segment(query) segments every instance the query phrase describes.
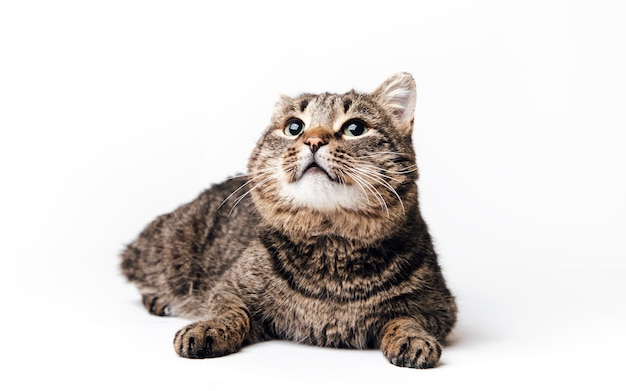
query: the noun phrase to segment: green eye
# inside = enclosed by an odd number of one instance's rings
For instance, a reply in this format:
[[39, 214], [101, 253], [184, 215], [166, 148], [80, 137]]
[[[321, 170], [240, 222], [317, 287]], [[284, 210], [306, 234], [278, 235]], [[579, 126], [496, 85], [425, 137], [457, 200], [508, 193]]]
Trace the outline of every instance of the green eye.
[[305, 125], [304, 124], [302, 120], [295, 118], [291, 118], [293, 119], [288, 120], [286, 125], [284, 129], [284, 134], [290, 137], [296, 137], [301, 134], [303, 133]]
[[357, 137], [362, 135], [366, 133], [368, 129], [367, 129], [366, 125], [363, 121], [356, 119], [352, 119], [343, 124], [341, 130], [343, 134], [349, 137]]

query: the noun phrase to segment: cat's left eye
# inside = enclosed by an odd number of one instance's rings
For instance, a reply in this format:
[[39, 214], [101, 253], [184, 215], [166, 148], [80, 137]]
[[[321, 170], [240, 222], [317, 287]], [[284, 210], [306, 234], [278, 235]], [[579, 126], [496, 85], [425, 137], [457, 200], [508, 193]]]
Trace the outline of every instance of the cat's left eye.
[[344, 135], [351, 137], [357, 137], [362, 135], [367, 132], [367, 128], [364, 122], [360, 120], [353, 119], [348, 121], [343, 125], [341, 129]]

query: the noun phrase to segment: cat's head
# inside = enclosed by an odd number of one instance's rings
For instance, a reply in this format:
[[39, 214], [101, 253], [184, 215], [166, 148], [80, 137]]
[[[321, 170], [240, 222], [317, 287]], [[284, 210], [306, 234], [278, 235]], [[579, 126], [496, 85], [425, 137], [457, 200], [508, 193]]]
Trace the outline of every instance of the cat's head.
[[278, 102], [271, 122], [251, 155], [248, 166], [252, 189], [251, 194], [257, 208], [265, 219], [280, 229], [304, 225], [318, 233], [331, 233], [339, 229], [351, 231], [357, 236], [363, 236], [355, 225], [392, 223], [406, 214], [408, 208], [415, 207], [417, 200], [416, 187], [417, 171], [411, 138], [416, 97], [415, 81], [409, 73], [397, 73], [388, 78], [373, 93], [360, 93], [353, 91], [342, 94], [303, 94], [293, 98], [284, 96]]

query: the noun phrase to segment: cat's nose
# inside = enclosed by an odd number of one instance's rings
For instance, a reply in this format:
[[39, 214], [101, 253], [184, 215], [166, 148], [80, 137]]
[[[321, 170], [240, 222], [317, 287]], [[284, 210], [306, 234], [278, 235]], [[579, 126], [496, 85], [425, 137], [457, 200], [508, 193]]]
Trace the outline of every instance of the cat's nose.
[[318, 151], [321, 146], [328, 144], [329, 137], [329, 133], [323, 129], [317, 128], [309, 131], [305, 134], [304, 143], [309, 146], [309, 147], [314, 154]]
[[322, 146], [326, 144], [326, 142], [320, 137], [310, 137], [305, 140], [305, 144], [309, 145], [310, 149], [314, 153]]

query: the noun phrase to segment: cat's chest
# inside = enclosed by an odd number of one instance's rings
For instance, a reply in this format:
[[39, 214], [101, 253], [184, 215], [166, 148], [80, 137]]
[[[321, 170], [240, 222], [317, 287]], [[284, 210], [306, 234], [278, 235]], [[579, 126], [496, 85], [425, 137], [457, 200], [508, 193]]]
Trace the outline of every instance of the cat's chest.
[[368, 348], [377, 346], [380, 331], [390, 311], [387, 304], [391, 298], [403, 293], [407, 288], [406, 283], [400, 283], [407, 266], [395, 260], [398, 255], [387, 252], [384, 247], [366, 248], [351, 247], [327, 241], [324, 246], [318, 244], [312, 247], [297, 246], [281, 237], [266, 237], [265, 243], [255, 242], [254, 251], [246, 260], [244, 267], [248, 272], [248, 279], [256, 282], [248, 286], [256, 286], [248, 302], [256, 319], [267, 334], [273, 338], [289, 339], [314, 345], [337, 347]]
[[275, 280], [261, 301], [259, 310], [264, 320], [266, 330], [275, 337], [287, 339], [309, 344], [322, 346], [364, 348], [377, 346], [377, 337], [382, 317], [378, 310], [378, 298], [347, 302], [338, 302], [334, 300], [308, 297], [292, 290], [286, 281]]
[[280, 281], [282, 285], [272, 290], [276, 292], [288, 291], [298, 298], [315, 300], [312, 304], [331, 302], [344, 305], [365, 300], [393, 285], [393, 281], [397, 278], [402, 266], [397, 259], [399, 254], [393, 254], [380, 245], [376, 246], [336, 237], [319, 237], [305, 243], [292, 241], [286, 236], [276, 232], [261, 236], [261, 245], [267, 265], [267, 276]]

